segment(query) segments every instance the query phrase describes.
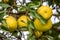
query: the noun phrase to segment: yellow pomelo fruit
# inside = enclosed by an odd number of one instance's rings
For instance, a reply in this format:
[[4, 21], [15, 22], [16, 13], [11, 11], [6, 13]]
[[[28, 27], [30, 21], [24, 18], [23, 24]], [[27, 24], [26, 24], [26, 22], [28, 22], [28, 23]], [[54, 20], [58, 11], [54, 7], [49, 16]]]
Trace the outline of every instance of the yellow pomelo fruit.
[[35, 31], [35, 35], [38, 39], [41, 35], [42, 37], [43, 32]]
[[10, 1], [8, 0], [3, 0], [4, 3], [8, 3]]
[[52, 9], [48, 6], [43, 6], [39, 7], [37, 11], [39, 15], [40, 15], [45, 19], [49, 19], [52, 15]]
[[5, 19], [8, 27], [7, 26], [8, 30], [12, 31], [15, 31], [17, 28], [17, 22], [15, 18], [11, 16], [7, 16]]
[[24, 15], [23, 14], [20, 18], [19, 16], [18, 22], [17, 20], [19, 27], [27, 27], [28, 25], [28, 20], [30, 20], [28, 16]]
[[46, 24], [42, 24], [40, 20], [36, 18], [34, 21], [34, 25], [35, 29], [43, 32], [48, 30], [52, 28], [52, 24], [51, 20], [48, 20]]

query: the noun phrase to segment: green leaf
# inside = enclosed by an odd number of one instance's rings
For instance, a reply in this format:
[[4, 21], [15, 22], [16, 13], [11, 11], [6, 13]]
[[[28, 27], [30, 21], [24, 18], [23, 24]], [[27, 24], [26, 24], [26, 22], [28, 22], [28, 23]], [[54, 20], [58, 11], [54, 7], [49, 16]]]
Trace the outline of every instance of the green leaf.
[[35, 1], [37, 2], [41, 0], [32, 0], [30, 0], [34, 2]]
[[29, 15], [30, 15], [34, 18], [36, 18], [35, 14], [31, 11], [30, 10]]
[[3, 6], [1, 7], [5, 8], [9, 7], [9, 5], [4, 3], [1, 3], [0, 6]]
[[23, 21], [22, 19], [21, 22], [25, 23], [24, 19]]
[[55, 3], [58, 5], [60, 4], [60, 0], [48, 0], [48, 4], [50, 5], [54, 5], [52, 4]]
[[57, 11], [59, 16], [60, 16], [60, 12], [58, 11]]
[[36, 36], [33, 36], [29, 35], [27, 39], [28, 40], [36, 40], [35, 37]]
[[34, 25], [32, 21], [28, 21], [28, 26], [33, 29], [34, 29]]
[[42, 37], [42, 40], [55, 40], [54, 37], [50, 36], [51, 35], [46, 35]]
[[39, 16], [36, 10], [30, 10], [29, 14], [34, 18], [38, 18], [43, 24], [46, 24], [47, 20], [45, 20], [40, 14]]
[[60, 32], [59, 32], [55, 30], [52, 29], [44, 33], [44, 35], [49, 35], [53, 37], [54, 37], [55, 40], [58, 40], [58, 36], [60, 33]]
[[0, 22], [3, 20], [4, 12], [2, 11], [0, 11]]
[[4, 11], [0, 11], [0, 13], [4, 13]]
[[60, 4], [60, 0], [54, 0], [54, 1], [58, 6]]
[[4, 35], [0, 34], [0, 37], [6, 37]]
[[3, 40], [11, 40], [7, 38], [6, 38]]
[[12, 32], [13, 37], [14, 36], [17, 36], [17, 33], [19, 32], [16, 31]]
[[27, 27], [23, 27], [19, 29], [22, 31], [27, 31]]
[[51, 5], [53, 4], [53, 1], [52, 0], [48, 0], [48, 4]]
[[36, 17], [44, 24], [46, 24], [47, 20], [45, 20], [42, 16], [37, 14], [38, 13], [35, 13]]
[[53, 28], [56, 30], [60, 30], [60, 29], [58, 29], [60, 26], [60, 22], [59, 22], [55, 24], [53, 24]]
[[39, 7], [40, 6], [40, 2], [29, 2], [31, 3], [27, 3], [27, 7], [34, 9]]
[[[9, 40], [9, 38], [5, 37], [7, 36], [0, 33], [0, 38], [4, 38], [2, 39], [4, 40]], [[1, 40], [1, 39], [0, 39], [0, 40]]]
[[4, 19], [2, 22], [2, 24], [1, 28], [7, 31], [8, 31], [8, 27]]
[[22, 6], [19, 10], [19, 12], [23, 12], [26, 11], [26, 7], [24, 6]]
[[31, 8], [35, 8], [35, 4], [31, 2], [31, 3], [28, 4], [28, 7]]

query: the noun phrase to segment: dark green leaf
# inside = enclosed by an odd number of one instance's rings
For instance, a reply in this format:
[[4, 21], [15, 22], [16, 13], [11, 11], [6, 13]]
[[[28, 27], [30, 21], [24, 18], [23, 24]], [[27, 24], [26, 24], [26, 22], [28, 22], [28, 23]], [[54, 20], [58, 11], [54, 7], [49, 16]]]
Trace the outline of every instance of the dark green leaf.
[[14, 36], [17, 36], [17, 33], [19, 32], [16, 31], [12, 32], [13, 37]]
[[51, 5], [53, 4], [53, 0], [48, 0], [48, 4]]
[[58, 11], [57, 11], [59, 16], [60, 16], [60, 12]]
[[54, 0], [54, 1], [58, 6], [60, 4], [60, 0]]
[[59, 22], [55, 24], [53, 24], [53, 29], [58, 30], [56, 31], [60, 31], [60, 22]]
[[21, 20], [21, 22], [25, 23], [25, 21]]
[[14, 0], [9, 0], [9, 4], [8, 2], [9, 5], [14, 5]]

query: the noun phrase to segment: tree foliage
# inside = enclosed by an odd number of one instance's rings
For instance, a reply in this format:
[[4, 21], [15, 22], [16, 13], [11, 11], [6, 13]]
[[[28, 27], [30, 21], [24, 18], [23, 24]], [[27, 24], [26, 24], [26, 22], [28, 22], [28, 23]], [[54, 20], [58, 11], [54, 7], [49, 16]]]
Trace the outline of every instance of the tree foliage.
[[[0, 23], [1, 25], [0, 25], [0, 30], [2, 30], [2, 33], [0, 33], [0, 40], [12, 40], [12, 39], [21, 40], [22, 37], [22, 35], [23, 37], [26, 37], [24, 36], [24, 33], [23, 33], [24, 31], [28, 31], [29, 32], [29, 35], [27, 35], [27, 39], [26, 40], [60, 40], [60, 11], [59, 10], [60, 10], [60, 0], [31, 0], [31, 2], [28, 2], [27, 4], [25, 0], [22, 1], [22, 2], [18, 0], [21, 5], [17, 5], [17, 3], [16, 2], [17, 0], [10, 0], [7, 2], [6, 1], [4, 2], [4, 0], [2, 2], [0, 2], [0, 7], [3, 9], [0, 9]], [[52, 28], [49, 30], [45, 32], [43, 32], [42, 36], [38, 38], [35, 35], [35, 32], [36, 30], [35, 31], [34, 24], [33, 24], [33, 21], [35, 20], [35, 18], [37, 18], [42, 21], [41, 21], [43, 24], [46, 24], [47, 20], [45, 19], [43, 17], [37, 14], [37, 10], [40, 6], [42, 6], [43, 3], [48, 1], [48, 6], [51, 6], [52, 5], [52, 10], [56, 9], [57, 12], [57, 14], [53, 14], [52, 16], [54, 16], [57, 17], [59, 19], [59, 22], [53, 24]], [[30, 21], [28, 20], [28, 25], [29, 27], [28, 28], [19, 28], [18, 26], [17, 29], [13, 32], [8, 31], [2, 26], [2, 23], [6, 23], [4, 22], [5, 21], [4, 18], [6, 15], [9, 15], [12, 16], [16, 18], [16, 21], [21, 15], [27, 15], [28, 17], [30, 17], [31, 20], [32, 20], [32, 21]], [[12, 11], [15, 10], [15, 12]], [[56, 4], [56, 6], [54, 6]], [[57, 7], [57, 6], [59, 6]], [[31, 18], [32, 17], [32, 18]]]

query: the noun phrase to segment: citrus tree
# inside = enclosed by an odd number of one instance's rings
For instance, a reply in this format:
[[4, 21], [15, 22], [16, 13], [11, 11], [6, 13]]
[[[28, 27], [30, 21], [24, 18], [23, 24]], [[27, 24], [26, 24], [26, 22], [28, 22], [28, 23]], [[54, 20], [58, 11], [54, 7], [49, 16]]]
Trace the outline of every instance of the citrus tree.
[[[0, 40], [24, 40], [22, 39], [27, 40], [60, 40], [60, 0], [0, 0]], [[26, 33], [28, 35], [23, 35]]]

